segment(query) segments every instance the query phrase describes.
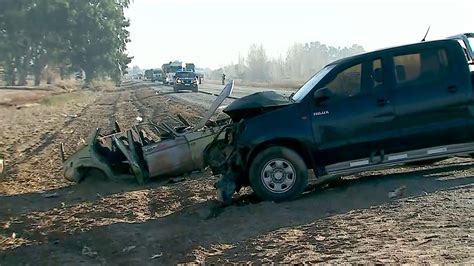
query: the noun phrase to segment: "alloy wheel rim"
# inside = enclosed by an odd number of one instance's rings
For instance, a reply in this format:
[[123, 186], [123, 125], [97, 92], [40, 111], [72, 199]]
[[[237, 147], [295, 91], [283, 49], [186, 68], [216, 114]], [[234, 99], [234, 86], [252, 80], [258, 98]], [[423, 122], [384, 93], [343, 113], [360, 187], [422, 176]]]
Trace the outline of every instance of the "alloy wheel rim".
[[295, 169], [292, 164], [288, 161], [281, 158], [276, 158], [278, 159], [273, 159], [267, 162], [262, 169], [261, 174], [261, 180], [264, 185], [267, 189], [273, 193], [284, 193], [290, 190], [294, 185], [296, 181], [296, 173]]

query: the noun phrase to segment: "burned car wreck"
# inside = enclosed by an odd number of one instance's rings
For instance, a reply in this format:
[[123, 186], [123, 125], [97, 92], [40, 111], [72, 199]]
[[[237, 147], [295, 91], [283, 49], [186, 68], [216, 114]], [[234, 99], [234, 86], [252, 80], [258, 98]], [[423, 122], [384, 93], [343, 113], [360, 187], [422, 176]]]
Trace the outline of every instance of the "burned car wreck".
[[181, 125], [173, 127], [164, 122], [156, 123], [151, 121], [141, 122], [126, 131], [121, 130], [120, 126], [116, 123], [114, 132], [102, 136], [98, 128], [93, 130], [85, 146], [66, 159], [65, 158], [63, 145], [61, 143], [61, 155], [63, 159], [63, 170], [65, 178], [70, 181], [79, 183], [89, 176], [95, 177], [99, 176], [110, 179], [128, 177], [132, 174], [139, 183], [145, 183], [149, 178], [160, 177], [171, 177], [186, 174], [206, 167], [203, 157], [203, 151], [221, 129], [230, 122], [228, 118], [211, 121], [210, 119], [222, 103], [232, 92], [234, 85], [233, 80], [224, 87], [220, 94], [197, 124], [193, 126], [179, 114], [177, 119]]

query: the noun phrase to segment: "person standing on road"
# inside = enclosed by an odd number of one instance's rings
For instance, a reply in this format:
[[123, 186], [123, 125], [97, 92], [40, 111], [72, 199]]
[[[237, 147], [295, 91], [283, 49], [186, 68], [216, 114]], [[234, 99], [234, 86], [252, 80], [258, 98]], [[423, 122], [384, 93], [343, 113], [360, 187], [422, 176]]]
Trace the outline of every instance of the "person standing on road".
[[226, 84], [225, 83], [225, 80], [226, 76], [223, 72], [222, 77], [222, 85]]

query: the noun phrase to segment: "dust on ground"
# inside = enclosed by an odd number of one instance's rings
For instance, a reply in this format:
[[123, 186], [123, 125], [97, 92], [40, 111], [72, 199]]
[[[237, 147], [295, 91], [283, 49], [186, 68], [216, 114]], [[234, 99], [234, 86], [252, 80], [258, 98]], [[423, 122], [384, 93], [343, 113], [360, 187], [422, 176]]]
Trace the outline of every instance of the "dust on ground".
[[[313, 186], [298, 200], [284, 203], [260, 202], [249, 189], [242, 191], [231, 206], [222, 209], [215, 203], [213, 183], [217, 180], [208, 172], [194, 174], [177, 183], [157, 179], [145, 185], [137, 185], [134, 179], [111, 182], [91, 180], [79, 185], [68, 182], [62, 177], [59, 144], [64, 143], [67, 155], [76, 150], [96, 126], [111, 131], [116, 120], [124, 127], [134, 125], [136, 116], [155, 119], [166, 119], [164, 115], [180, 113], [194, 123], [204, 111], [202, 107], [186, 104], [165, 93], [160, 93], [140, 83], [130, 83], [120, 88], [98, 88], [57, 93], [39, 91], [32, 100], [21, 91], [17, 94], [9, 92], [9, 98], [16, 98], [17, 103], [0, 105], [0, 155], [5, 159], [6, 171], [0, 182], [0, 264], [164, 264], [191, 262], [223, 263], [228, 262], [321, 262], [340, 263], [344, 262], [449, 263], [474, 263], [473, 173], [473, 160], [466, 158], [452, 158], [429, 166], [401, 167], [364, 173], [331, 182]], [[37, 103], [17, 109], [18, 104]], [[394, 197], [389, 197], [389, 192], [399, 191]]]

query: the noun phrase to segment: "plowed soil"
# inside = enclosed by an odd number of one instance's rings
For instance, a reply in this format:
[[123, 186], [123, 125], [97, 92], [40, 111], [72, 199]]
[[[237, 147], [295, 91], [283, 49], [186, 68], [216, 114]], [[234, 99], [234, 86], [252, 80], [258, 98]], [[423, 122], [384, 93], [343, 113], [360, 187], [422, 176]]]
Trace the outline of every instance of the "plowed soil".
[[[248, 188], [240, 192], [231, 206], [221, 208], [215, 201], [213, 184], [217, 179], [208, 172], [196, 173], [181, 180], [155, 180], [139, 186], [133, 178], [114, 181], [88, 180], [78, 185], [63, 179], [59, 144], [64, 143], [67, 156], [78, 149], [87, 138], [93, 128], [99, 127], [106, 131], [111, 131], [116, 120], [125, 128], [134, 124], [136, 117], [167, 120], [162, 115], [180, 113], [194, 123], [205, 110], [201, 105], [181, 101], [165, 90], [157, 90], [142, 83], [129, 83], [122, 87], [113, 89], [76, 90], [58, 93], [53, 90], [41, 90], [36, 93], [8, 90], [9, 104], [0, 104], [0, 155], [5, 161], [5, 171], [0, 179], [0, 265], [33, 264], [37, 265], [52, 264], [112, 264], [163, 265], [191, 262], [223, 263], [227, 262], [338, 263], [474, 263], [474, 160], [467, 158], [452, 158], [431, 165], [419, 166], [401, 166], [389, 169], [362, 173], [325, 183], [313, 185], [299, 200], [282, 203], [260, 202]], [[0, 99], [5, 99], [7, 94], [0, 89]]]

